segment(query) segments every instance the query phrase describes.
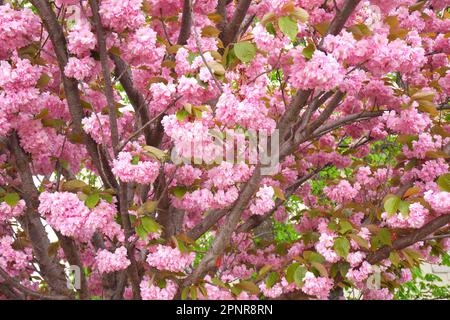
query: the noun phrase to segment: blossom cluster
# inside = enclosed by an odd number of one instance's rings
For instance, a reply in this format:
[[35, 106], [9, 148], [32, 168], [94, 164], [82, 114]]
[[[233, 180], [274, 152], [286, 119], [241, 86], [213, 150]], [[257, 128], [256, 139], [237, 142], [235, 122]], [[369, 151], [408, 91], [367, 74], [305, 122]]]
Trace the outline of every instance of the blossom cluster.
[[130, 261], [127, 257], [127, 252], [126, 248], [122, 246], [122, 247], [117, 248], [113, 253], [105, 249], [97, 251], [96, 259], [97, 267], [100, 273], [108, 273], [112, 272], [126, 269], [130, 265]]
[[150, 266], [154, 267], [159, 270], [166, 270], [174, 272], [182, 272], [186, 268], [193, 262], [195, 255], [194, 253], [183, 253], [177, 248], [173, 248], [169, 246], [157, 245], [151, 252], [147, 257], [147, 262]]

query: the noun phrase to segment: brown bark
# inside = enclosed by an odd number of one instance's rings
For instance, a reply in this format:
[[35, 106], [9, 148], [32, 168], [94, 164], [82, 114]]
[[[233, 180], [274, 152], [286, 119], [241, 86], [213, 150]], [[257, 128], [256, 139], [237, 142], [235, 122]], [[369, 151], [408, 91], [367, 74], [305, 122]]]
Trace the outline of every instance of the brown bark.
[[104, 184], [113, 187], [117, 187], [117, 183], [112, 173], [105, 153], [95, 142], [82, 128], [83, 109], [81, 103], [80, 94], [78, 88], [78, 84], [76, 80], [72, 78], [68, 78], [64, 73], [64, 69], [68, 61], [68, 57], [66, 41], [62, 28], [58, 21], [56, 16], [51, 7], [50, 3], [45, 0], [33, 0], [29, 1], [36, 7], [41, 18], [48, 33], [56, 54], [60, 70], [66, 98], [74, 126], [74, 133], [83, 137], [83, 140], [88, 152], [102, 179]]
[[392, 246], [385, 246], [381, 248], [375, 252], [369, 255], [367, 261], [372, 264], [375, 264], [389, 257], [389, 255], [392, 251], [399, 250], [406, 248], [410, 246], [419, 241], [424, 240], [428, 236], [443, 227], [450, 223], [450, 215], [448, 214], [434, 219], [420, 228], [392, 242]]
[[9, 148], [11, 153], [14, 157], [15, 165], [17, 167], [22, 183], [23, 196], [27, 206], [24, 215], [19, 220], [23, 228], [30, 239], [34, 255], [40, 267], [41, 274], [51, 288], [59, 294], [68, 295], [65, 276], [63, 268], [56, 260], [51, 258], [48, 253], [49, 245], [48, 235], [37, 211], [39, 204], [39, 194], [34, 184], [33, 177], [29, 164], [29, 159], [19, 144], [19, 138], [16, 133], [12, 133], [9, 139]]
[[56, 231], [59, 241], [60, 245], [64, 252], [66, 258], [70, 265], [75, 265], [79, 267], [81, 271], [80, 274], [80, 289], [79, 293], [82, 300], [89, 298], [89, 296], [86, 277], [84, 272], [79, 253], [78, 248], [74, 240], [63, 235]]
[[91, 8], [97, 36], [97, 45], [99, 49], [100, 60], [101, 64], [103, 77], [105, 88], [105, 94], [107, 102], [108, 108], [109, 123], [111, 134], [112, 146], [116, 156], [117, 154], [117, 149], [119, 145], [119, 137], [117, 121], [117, 117], [112, 83], [111, 80], [111, 74], [108, 63], [108, 54], [106, 44], [106, 39], [99, 12], [99, 6], [97, 0], [89, 0]]
[[[115, 62], [115, 73], [117, 77], [121, 76], [120, 77], [119, 81], [122, 85], [136, 113], [140, 118], [141, 125], [148, 123], [150, 119], [148, 114], [147, 105], [145, 99], [141, 93], [134, 87], [133, 82], [132, 76], [128, 66], [121, 58], [115, 55], [111, 55], [111, 59]], [[148, 125], [143, 131], [147, 145], [157, 147], [161, 141], [159, 139], [155, 139], [155, 132], [152, 132], [152, 128]]]
[[181, 23], [181, 27], [179, 35], [177, 42], [178, 45], [185, 45], [190, 36], [191, 32], [192, 24], [191, 3], [191, 0], [184, 0], [183, 7], [182, 19]]
[[231, 43], [235, 41], [242, 23], [246, 15], [251, 3], [251, 0], [240, 0], [235, 11], [231, 20], [226, 26], [224, 30], [220, 35], [220, 37], [223, 43], [224, 47], [228, 46]]

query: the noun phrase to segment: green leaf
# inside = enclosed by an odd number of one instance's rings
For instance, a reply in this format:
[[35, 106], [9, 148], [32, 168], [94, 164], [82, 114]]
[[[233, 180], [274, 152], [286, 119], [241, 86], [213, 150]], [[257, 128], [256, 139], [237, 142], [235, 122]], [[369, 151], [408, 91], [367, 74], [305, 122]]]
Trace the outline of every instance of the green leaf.
[[390, 261], [392, 262], [394, 266], [398, 266], [400, 263], [400, 258], [399, 254], [395, 251], [392, 251], [389, 256]]
[[46, 108], [42, 109], [37, 115], [35, 115], [34, 119], [42, 119], [48, 116], [49, 112], [48, 108]]
[[353, 230], [353, 226], [348, 221], [344, 220], [343, 220], [339, 222], [340, 227], [339, 232], [342, 234], [344, 234], [349, 231]]
[[185, 253], [189, 253], [191, 250], [189, 248], [185, 243], [185, 242], [180, 239], [175, 238], [177, 247], [178, 248], [180, 252]]
[[302, 51], [302, 55], [307, 59], [311, 59], [315, 51], [315, 46], [313, 44], [309, 44], [309, 45], [305, 47]]
[[139, 163], [140, 159], [141, 158], [137, 155], [136, 155], [132, 157], [131, 164], [136, 165]]
[[346, 238], [340, 237], [335, 240], [333, 247], [337, 254], [342, 257], [346, 258], [349, 252], [350, 248], [350, 243]]
[[279, 279], [279, 275], [278, 272], [271, 272], [267, 278], [266, 281], [266, 287], [268, 288], [272, 288]]
[[37, 82], [37, 87], [42, 90], [47, 86], [51, 79], [51, 77], [47, 74], [43, 73]]
[[147, 233], [154, 233], [158, 232], [161, 228], [161, 227], [155, 220], [148, 216], [145, 216], [141, 218], [141, 222], [144, 228]]
[[178, 198], [182, 198], [185, 195], [187, 191], [186, 187], [178, 186], [174, 188], [173, 187], [172, 191], [174, 195]]
[[318, 253], [311, 251], [304, 251], [303, 255], [305, 259], [309, 262], [313, 262], [322, 263], [325, 261], [325, 258], [321, 255]]
[[384, 204], [384, 208], [390, 217], [391, 216], [396, 213], [399, 207], [399, 205], [401, 201], [400, 197], [397, 196], [392, 194], [387, 196], [385, 201]]
[[136, 232], [141, 239], [144, 240], [146, 239], [148, 233], [145, 229], [143, 225], [142, 224], [135, 228], [136, 230]]
[[270, 265], [266, 265], [262, 267], [259, 271], [258, 275], [261, 277], [263, 276], [272, 269], [272, 266]]
[[239, 42], [234, 45], [234, 52], [237, 58], [239, 58], [242, 62], [247, 63], [249, 62], [255, 57], [256, 53], [256, 47], [251, 43], [247, 41], [243, 41], [245, 42]]
[[111, 194], [107, 193], [103, 193], [100, 195], [102, 199], [103, 199], [109, 203], [112, 204], [113, 202], [113, 196]]
[[350, 268], [350, 264], [347, 262], [342, 262], [344, 263], [339, 263], [339, 271], [342, 276], [345, 277], [347, 273]]
[[293, 263], [286, 269], [286, 273], [285, 276], [288, 283], [293, 283], [295, 280], [294, 275], [296, 270], [300, 265], [300, 263]]
[[357, 235], [353, 234], [350, 234], [349, 237], [353, 240], [361, 247], [368, 250], [369, 249], [369, 245], [367, 241], [361, 237]]
[[363, 24], [356, 24], [358, 25], [354, 25], [348, 28], [349, 31], [352, 32], [355, 39], [359, 40], [365, 36], [368, 36], [372, 34], [371, 30], [369, 29], [367, 25]]
[[328, 277], [328, 272], [325, 267], [321, 264], [316, 262], [311, 263], [311, 265], [319, 272], [322, 277]]
[[260, 292], [259, 288], [253, 282], [244, 280], [235, 285], [237, 286], [237, 287], [242, 289], [242, 290], [246, 291], [255, 295], [258, 295]]
[[391, 232], [386, 228], [381, 228], [377, 236], [379, 240], [382, 245], [391, 245]]
[[84, 188], [88, 186], [86, 183], [80, 180], [69, 180], [71, 181], [64, 182], [62, 186], [62, 191], [75, 192], [81, 191]]
[[402, 200], [401, 202], [400, 200], [399, 206], [398, 208], [400, 212], [401, 212], [404, 217], [407, 217], [409, 214], [409, 208], [410, 204], [407, 202]]
[[281, 188], [276, 186], [272, 188], [274, 189], [274, 195], [281, 200], [286, 201], [286, 198]]
[[4, 200], [10, 207], [14, 207], [20, 200], [20, 197], [18, 193], [7, 193], [4, 198]]
[[450, 192], [450, 173], [448, 173], [441, 176], [437, 179], [437, 183], [439, 187], [442, 191]]
[[211, 61], [207, 63], [207, 66], [212, 70], [214, 74], [221, 76], [225, 75], [226, 71], [222, 64], [216, 61]]
[[190, 289], [190, 293], [192, 300], [197, 300], [197, 288], [194, 286], [193, 285]]
[[114, 54], [112, 55], [120, 56], [121, 52], [120, 54], [120, 48], [114, 46], [114, 48], [113, 46], [110, 50], [109, 48], [109, 53]]
[[56, 129], [58, 129], [64, 126], [65, 125], [65, 121], [61, 119], [53, 119], [43, 118], [45, 119], [41, 119], [42, 124], [44, 127], [48, 127]]
[[207, 298], [208, 296], [207, 291], [204, 285], [205, 284], [200, 284], [199, 287], [198, 286], [200, 292], [204, 298]]
[[190, 292], [190, 287], [187, 287], [183, 288], [181, 295], [181, 300], [187, 300], [189, 292]]
[[145, 146], [142, 148], [152, 156], [158, 160], [162, 161], [163, 160], [166, 158], [166, 153], [163, 151], [159, 149], [152, 146]]
[[181, 122], [183, 122], [190, 114], [184, 109], [180, 109], [182, 110], [177, 111], [176, 116], [177, 120]]
[[294, 280], [298, 287], [301, 287], [303, 284], [303, 280], [306, 274], [307, 270], [305, 267], [301, 266], [297, 267], [294, 273]]
[[155, 211], [158, 205], [158, 201], [146, 201], [143, 205], [144, 210], [148, 213], [151, 213]]
[[85, 201], [85, 204], [89, 209], [93, 209], [99, 203], [100, 199], [100, 195], [97, 193], [95, 193], [88, 196]]
[[274, 26], [273, 23], [268, 23], [266, 26], [266, 28], [267, 32], [268, 32], [273, 35], [276, 35], [276, 31]]
[[291, 14], [292, 17], [304, 23], [308, 20], [309, 16], [308, 12], [305, 10], [301, 8], [295, 8], [295, 9]]
[[293, 41], [296, 39], [298, 32], [298, 28], [297, 23], [287, 16], [283, 17], [279, 17], [278, 22], [279, 27], [283, 34]]

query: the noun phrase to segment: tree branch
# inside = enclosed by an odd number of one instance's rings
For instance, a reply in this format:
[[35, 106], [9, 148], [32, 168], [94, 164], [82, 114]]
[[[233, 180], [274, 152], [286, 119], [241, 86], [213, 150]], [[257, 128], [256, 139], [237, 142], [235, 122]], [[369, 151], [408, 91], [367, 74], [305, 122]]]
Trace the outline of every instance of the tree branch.
[[97, 36], [97, 44], [98, 44], [100, 60], [101, 64], [105, 87], [105, 94], [107, 102], [109, 113], [108, 111], [110, 129], [111, 133], [112, 147], [114, 151], [114, 155], [117, 156], [117, 149], [119, 145], [119, 137], [117, 121], [117, 117], [114, 96], [113, 88], [111, 80], [111, 75], [108, 63], [108, 56], [106, 44], [106, 39], [99, 12], [99, 6], [97, 0], [89, 0], [90, 6], [91, 8]]
[[191, 33], [192, 23], [191, 0], [184, 0], [182, 18], [180, 31], [179, 36], [177, 42], [178, 45], [186, 45], [187, 41], [189, 38]]
[[[127, 64], [119, 57], [115, 55], [111, 54], [110, 57], [114, 62], [115, 66], [115, 75], [122, 75], [119, 80], [123, 87], [134, 109], [136, 114], [140, 116], [141, 123], [144, 124], [148, 123], [150, 119], [148, 113], [147, 104], [143, 96], [134, 86], [131, 73]], [[159, 145], [158, 139], [154, 139], [154, 134], [152, 131], [150, 126], [147, 126], [142, 130], [145, 137], [146, 143], [148, 145], [156, 147]]]
[[235, 11], [233, 16], [229, 24], [225, 27], [224, 31], [220, 34], [220, 38], [223, 42], [223, 46], [226, 47], [231, 43], [235, 41], [242, 23], [251, 4], [251, 0], [240, 0]]
[[367, 120], [377, 117], [381, 116], [385, 111], [371, 111], [367, 112], [363, 112], [346, 116], [330, 122], [323, 125], [317, 129], [313, 133], [314, 138], [325, 134], [343, 126], [352, 124], [358, 121]]
[[361, 1], [362, 0], [346, 0], [342, 10], [341, 10], [336, 14], [329, 27], [322, 39], [319, 45], [319, 47], [321, 47], [326, 36], [327, 35], [338, 35], [341, 31], [345, 25], [346, 22], [357, 6]]
[[385, 246], [381, 248], [375, 252], [369, 255], [367, 261], [371, 264], [375, 264], [389, 257], [390, 253], [395, 250], [400, 250], [408, 247], [424, 239], [429, 235], [435, 232], [439, 229], [445, 226], [450, 223], [450, 214], [446, 214], [435, 219], [426, 224], [422, 227], [414, 231], [409, 234], [398, 239], [394, 241], [391, 246]]
[[222, 254], [229, 242], [233, 233], [235, 230], [243, 211], [254, 194], [258, 187], [261, 179], [261, 168], [259, 164], [254, 168], [254, 172], [249, 181], [245, 185], [241, 191], [239, 196], [225, 222], [220, 229], [212, 245], [199, 264], [187, 278], [183, 281], [183, 287], [189, 286], [205, 275], [210, 270], [215, 267], [215, 263], [218, 257]]
[[19, 142], [19, 138], [16, 133], [10, 135], [8, 147], [15, 159], [15, 164], [18, 170], [22, 184], [23, 196], [27, 206], [23, 217], [19, 218], [20, 222], [27, 234], [31, 242], [33, 248], [33, 252], [39, 265], [42, 275], [52, 289], [61, 294], [68, 294], [65, 275], [62, 267], [58, 262], [51, 259], [48, 253], [49, 244], [49, 239], [39, 215], [37, 209], [39, 205], [38, 192], [34, 184], [32, 172], [29, 166], [29, 161], [28, 157], [20, 146]]
[[62, 249], [66, 258], [70, 265], [75, 265], [79, 267], [81, 271], [80, 274], [80, 299], [84, 300], [88, 298], [89, 296], [86, 277], [83, 271], [83, 265], [82, 265], [78, 249], [74, 240], [63, 235], [59, 232], [56, 231], [57, 236]]
[[58, 62], [67, 102], [74, 126], [74, 133], [83, 137], [84, 143], [91, 158], [101, 177], [104, 184], [113, 187], [117, 187], [117, 182], [112, 173], [107, 159], [102, 149], [98, 147], [94, 140], [83, 130], [82, 125], [83, 111], [81, 103], [77, 80], [65, 76], [64, 69], [68, 61], [68, 54], [65, 36], [62, 28], [58, 21], [56, 16], [51, 7], [50, 3], [45, 0], [29, 0], [36, 7], [48, 33], [54, 49]]
[[11, 277], [4, 269], [0, 267], [0, 275], [3, 279], [6, 284], [18, 290], [26, 296], [29, 296], [45, 300], [68, 300], [68, 296], [52, 295], [47, 295], [36, 292], [24, 286], [17, 280]]
[[187, 234], [190, 239], [196, 240], [199, 238], [213, 226], [223, 217], [227, 214], [227, 210], [215, 210], [211, 212], [204, 218], [204, 219], [193, 228]]

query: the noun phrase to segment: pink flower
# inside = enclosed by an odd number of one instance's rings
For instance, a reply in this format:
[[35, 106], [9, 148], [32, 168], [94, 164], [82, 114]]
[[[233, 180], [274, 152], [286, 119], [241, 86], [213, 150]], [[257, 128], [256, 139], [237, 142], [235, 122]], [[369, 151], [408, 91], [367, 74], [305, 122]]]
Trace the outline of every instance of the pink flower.
[[44, 216], [50, 226], [56, 230], [60, 231], [63, 235], [77, 239], [84, 242], [88, 242], [92, 237], [95, 231], [98, 230], [113, 238], [116, 236], [121, 239], [123, 238], [122, 232], [118, 224], [114, 220], [117, 211], [114, 205], [101, 200], [97, 206], [91, 210], [80, 200], [76, 194], [67, 192], [57, 192], [51, 193], [47, 192], [43, 192], [39, 198], [40, 203], [38, 209], [39, 213]]
[[131, 263], [127, 257], [127, 252], [126, 247], [122, 246], [118, 248], [113, 253], [105, 249], [98, 251], [95, 259], [97, 264], [97, 267], [100, 273], [108, 273], [112, 272], [126, 269]]
[[409, 212], [406, 216], [401, 213], [397, 213], [390, 217], [389, 218], [386, 212], [382, 213], [382, 218], [386, 220], [387, 225], [393, 228], [418, 228], [422, 227], [425, 223], [429, 213], [428, 209], [424, 208], [420, 203], [414, 203], [409, 206]]
[[342, 31], [338, 36], [331, 35], [327, 35], [324, 40], [324, 47], [328, 53], [335, 57], [338, 61], [342, 61], [346, 59], [351, 55], [353, 50], [355, 50], [356, 41], [351, 32]]
[[321, 232], [319, 239], [319, 241], [315, 243], [315, 248], [317, 251], [319, 253], [324, 257], [327, 262], [334, 263], [340, 260], [340, 258], [334, 250], [332, 249], [334, 244], [334, 239], [336, 238], [336, 234], [332, 233], [330, 233], [327, 228], [327, 230], [320, 230]]
[[321, 277], [315, 277], [311, 272], [307, 272], [304, 278], [304, 282], [301, 290], [305, 293], [312, 296], [316, 296], [319, 300], [324, 300], [328, 299], [329, 294], [333, 286], [333, 280], [329, 278]]
[[34, 40], [38, 40], [39, 36], [40, 24], [39, 17], [32, 12], [28, 7], [17, 11], [13, 9], [9, 3], [0, 6], [0, 43], [3, 43], [0, 47], [0, 60], [4, 59], [14, 50], [25, 46]]
[[152, 115], [156, 115], [167, 109], [170, 104], [171, 104], [173, 100], [173, 96], [176, 91], [176, 88], [174, 84], [155, 83], [151, 85], [149, 90], [152, 94], [153, 98], [149, 105], [149, 110]]
[[33, 257], [31, 248], [26, 248], [22, 251], [16, 250], [12, 247], [15, 240], [10, 236], [4, 236], [0, 238], [0, 267], [8, 272], [13, 277], [20, 275], [20, 273], [25, 271], [31, 262]]
[[265, 186], [260, 187], [259, 191], [256, 194], [256, 198], [253, 204], [250, 205], [250, 210], [253, 214], [258, 215], [262, 215], [268, 212], [272, 209], [274, 208], [275, 204], [273, 200], [274, 195], [275, 193], [273, 188], [269, 186], [263, 185]]
[[76, 24], [72, 30], [68, 33], [67, 38], [68, 44], [68, 48], [71, 53], [75, 54], [79, 57], [82, 58], [90, 54], [90, 51], [94, 49], [97, 43], [96, 38], [94, 34], [90, 29], [89, 23], [85, 22], [81, 22]]
[[51, 226], [66, 236], [79, 238], [78, 237], [89, 239], [93, 234], [94, 230], [88, 230], [84, 228], [84, 224], [89, 214], [89, 210], [76, 194], [65, 192], [57, 192], [53, 193], [45, 192], [39, 196], [40, 204], [38, 210], [41, 215], [43, 215]]
[[164, 288], [161, 288], [153, 283], [148, 276], [145, 276], [140, 284], [141, 294], [143, 300], [172, 300], [176, 293], [178, 288], [176, 284], [171, 280], [167, 280]]
[[408, 108], [401, 111], [399, 115], [396, 115], [394, 111], [388, 112], [385, 113], [384, 117], [386, 121], [386, 126], [390, 129], [400, 134], [417, 134], [423, 132], [431, 123], [431, 121], [427, 114], [419, 113], [416, 108], [418, 102], [414, 102], [412, 106]]
[[382, 288], [384, 289], [372, 290], [367, 290], [364, 292], [363, 299], [366, 300], [392, 300], [393, 298], [393, 294], [391, 294], [387, 288]]
[[294, 87], [305, 90], [307, 89], [326, 90], [324, 91], [330, 90], [338, 86], [344, 80], [344, 74], [343, 67], [337, 62], [333, 56], [325, 54], [322, 51], [316, 50], [310, 60], [306, 62], [302, 62], [301, 59], [291, 68], [296, 71], [292, 75], [291, 82]]
[[337, 185], [330, 187], [328, 187], [324, 188], [324, 191], [327, 196], [332, 200], [338, 203], [339, 204], [345, 204], [351, 201], [357, 196], [358, 192], [358, 190], [351, 185], [347, 180], [342, 180]]
[[362, 263], [366, 256], [366, 254], [360, 251], [356, 251], [358, 252], [350, 252], [347, 257], [347, 260], [352, 268], [356, 267]]
[[433, 136], [428, 133], [419, 133], [419, 139], [411, 142], [412, 147], [410, 150], [407, 145], [403, 146], [402, 152], [409, 158], [413, 158], [424, 159], [427, 152], [436, 150], [440, 148], [442, 144], [442, 137], [438, 135]]
[[144, 16], [140, 9], [142, 5], [142, 0], [124, 0], [120, 1], [112, 0], [103, 0], [100, 4], [100, 13], [102, 18], [102, 22], [108, 27], [112, 29], [117, 32], [122, 32], [126, 29], [134, 29], [142, 25], [145, 21]]
[[373, 269], [371, 265], [366, 261], [364, 261], [358, 269], [354, 268], [349, 269], [346, 275], [347, 278], [351, 281], [355, 283], [359, 283], [367, 279], [369, 275], [373, 273]]
[[70, 57], [68, 62], [65, 67], [64, 72], [67, 77], [74, 78], [80, 81], [82, 81], [91, 76], [96, 64], [95, 60], [91, 57], [87, 57], [80, 59], [74, 57]]
[[26, 205], [24, 200], [19, 200], [17, 204], [13, 206], [8, 205], [6, 202], [1, 202], [0, 205], [0, 223], [5, 222], [10, 219], [21, 215], [25, 209]]
[[183, 253], [178, 250], [178, 248], [172, 248], [169, 246], [157, 245], [147, 257], [147, 262], [150, 266], [154, 267], [159, 270], [167, 270], [173, 272], [183, 272], [193, 261], [195, 257], [195, 253]]
[[227, 188], [237, 183], [241, 182], [245, 182], [250, 176], [251, 172], [251, 168], [247, 165], [245, 163], [241, 163], [234, 165], [228, 162], [224, 161], [220, 163], [220, 165], [213, 168], [208, 171], [208, 176], [211, 182], [214, 186], [218, 188], [223, 189]]
[[151, 71], [157, 71], [161, 64], [165, 52], [164, 47], [157, 46], [156, 32], [151, 27], [142, 27], [137, 30], [129, 37], [127, 42], [123, 49], [123, 56], [125, 60], [133, 66], [145, 65]]
[[265, 296], [269, 298], [276, 298], [283, 294], [283, 288], [281, 284], [279, 283], [277, 283], [270, 288], [266, 287], [266, 283], [263, 282], [259, 284], [259, 287], [261, 291], [264, 295]]
[[427, 190], [424, 195], [424, 199], [428, 202], [435, 211], [440, 214], [448, 214], [450, 211], [450, 193], [445, 191], [437, 192], [431, 191], [433, 190]]
[[399, 283], [404, 283], [412, 280], [412, 274], [410, 269], [405, 269], [405, 268], [401, 270], [401, 278], [399, 279]]
[[129, 152], [123, 152], [120, 152], [117, 159], [113, 160], [113, 165], [112, 170], [115, 175], [119, 177], [121, 181], [128, 182], [136, 182], [142, 184], [150, 184], [155, 181], [159, 174], [160, 164], [155, 161], [145, 160], [141, 161], [139, 159], [137, 163], [132, 163], [133, 159], [133, 155]]
[[[111, 138], [111, 133], [109, 120], [109, 116], [101, 113], [92, 114], [88, 117], [83, 118], [82, 122], [84, 131], [88, 133], [98, 144], [106, 144], [110, 147], [112, 143]], [[133, 129], [132, 124], [134, 113], [127, 111], [123, 112], [121, 117], [117, 119], [117, 122], [119, 134], [119, 138], [125, 137]]]
[[[178, 198], [173, 199], [173, 205], [178, 208], [182, 208], [190, 212], [203, 212], [211, 208], [214, 204], [215, 199], [213, 193], [208, 189], [200, 189], [192, 192], [188, 192], [184, 195], [182, 199], [176, 199]], [[222, 196], [219, 193], [218, 197]]]

